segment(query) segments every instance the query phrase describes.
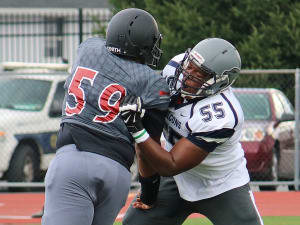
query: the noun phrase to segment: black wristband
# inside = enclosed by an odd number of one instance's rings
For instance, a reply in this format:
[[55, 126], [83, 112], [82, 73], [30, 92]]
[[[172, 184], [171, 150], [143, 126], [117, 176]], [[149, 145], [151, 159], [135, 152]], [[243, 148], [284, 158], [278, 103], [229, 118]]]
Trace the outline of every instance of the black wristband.
[[150, 177], [141, 177], [143, 176], [139, 175], [139, 181], [141, 184], [141, 191], [140, 198], [142, 202], [148, 205], [153, 205], [155, 202], [157, 198], [160, 182], [160, 176], [159, 174], [155, 174]]

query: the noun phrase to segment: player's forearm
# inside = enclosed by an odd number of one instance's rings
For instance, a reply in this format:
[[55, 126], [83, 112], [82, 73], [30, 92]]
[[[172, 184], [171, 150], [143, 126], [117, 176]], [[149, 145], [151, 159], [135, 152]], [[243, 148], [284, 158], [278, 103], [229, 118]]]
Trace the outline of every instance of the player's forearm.
[[162, 149], [160, 145], [155, 142], [152, 138], [148, 138], [147, 140], [138, 144], [140, 157], [144, 160], [161, 175], [164, 176], [172, 176], [178, 174], [179, 172], [175, 161], [171, 153], [166, 151]]
[[149, 177], [153, 175], [158, 172], [143, 158], [143, 157], [140, 153], [140, 151], [138, 147], [137, 145], [136, 149], [138, 166], [139, 174], [144, 177]]
[[[148, 163], [146, 159], [145, 160], [141, 154], [140, 154], [141, 152], [137, 144], [136, 147], [136, 152], [138, 163], [138, 167], [140, 175], [144, 177], [149, 177], [154, 175], [154, 174], [158, 172]], [[151, 137], [154, 141], [160, 145], [160, 136], [151, 136]]]

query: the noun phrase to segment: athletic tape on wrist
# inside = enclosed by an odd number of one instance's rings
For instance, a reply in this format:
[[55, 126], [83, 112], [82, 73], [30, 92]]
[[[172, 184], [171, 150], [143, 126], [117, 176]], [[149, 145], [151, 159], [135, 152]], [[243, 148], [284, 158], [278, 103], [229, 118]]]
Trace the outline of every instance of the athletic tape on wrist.
[[145, 129], [142, 130], [132, 134], [134, 139], [136, 143], [140, 143], [146, 141], [149, 137], [149, 135]]

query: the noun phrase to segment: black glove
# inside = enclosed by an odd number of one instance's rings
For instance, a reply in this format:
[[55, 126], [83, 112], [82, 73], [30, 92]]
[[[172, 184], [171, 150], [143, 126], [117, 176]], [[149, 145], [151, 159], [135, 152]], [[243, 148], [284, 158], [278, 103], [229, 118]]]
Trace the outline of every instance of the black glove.
[[142, 119], [146, 110], [141, 107], [143, 107], [143, 103], [141, 97], [131, 96], [133, 95], [127, 95], [121, 100], [119, 108], [120, 114], [125, 123], [127, 127], [129, 132], [132, 134], [142, 131], [144, 128], [142, 123]]

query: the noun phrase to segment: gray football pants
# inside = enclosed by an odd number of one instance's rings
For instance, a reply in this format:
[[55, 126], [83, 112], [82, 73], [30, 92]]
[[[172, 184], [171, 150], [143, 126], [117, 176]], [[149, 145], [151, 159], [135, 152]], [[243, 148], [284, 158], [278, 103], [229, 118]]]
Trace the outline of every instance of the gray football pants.
[[78, 151], [75, 145], [66, 145], [57, 151], [55, 158], [51, 162], [45, 178], [45, 203], [44, 214], [42, 220], [42, 225], [109, 225], [113, 224], [120, 210], [125, 204], [129, 193], [131, 178], [130, 172], [123, 166], [117, 162], [109, 158], [91, 152]]
[[154, 208], [147, 210], [135, 209], [131, 206], [127, 211], [123, 220], [123, 225], [181, 225], [190, 214], [195, 213], [199, 213], [205, 216], [215, 225], [262, 225], [263, 223], [259, 215], [255, 205], [252, 193], [248, 184], [238, 188], [226, 192], [215, 197], [194, 202], [189, 202], [180, 198], [176, 184], [173, 178], [162, 177], [156, 206]]

